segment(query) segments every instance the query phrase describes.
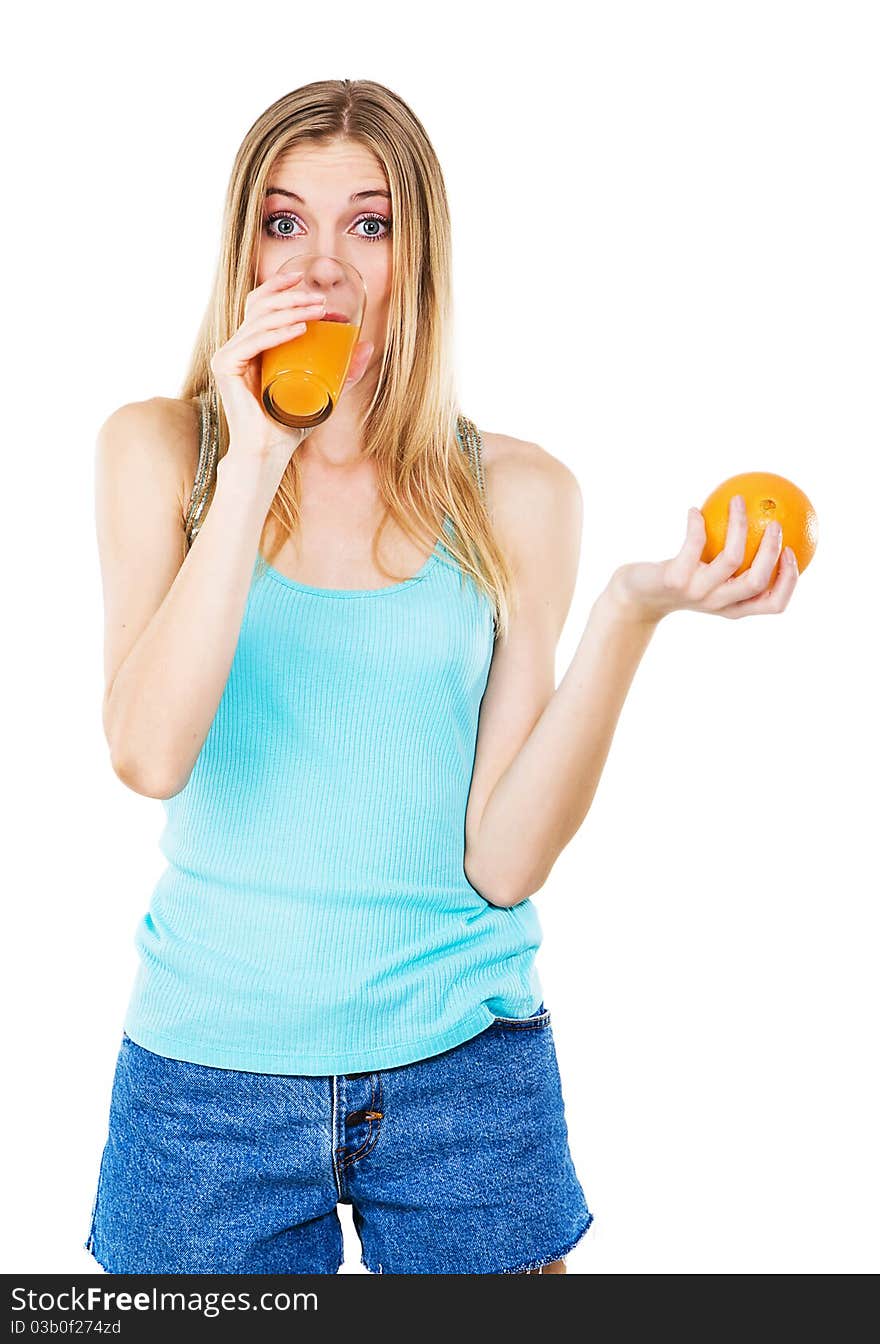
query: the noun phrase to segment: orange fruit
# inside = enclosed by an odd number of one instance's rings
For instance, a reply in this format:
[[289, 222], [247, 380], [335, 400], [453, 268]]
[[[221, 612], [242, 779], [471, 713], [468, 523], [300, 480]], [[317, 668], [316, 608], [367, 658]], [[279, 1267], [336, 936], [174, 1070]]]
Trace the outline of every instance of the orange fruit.
[[739, 576], [751, 565], [768, 524], [775, 519], [782, 527], [782, 545], [768, 587], [776, 580], [784, 548], [790, 546], [794, 551], [799, 573], [803, 573], [815, 553], [818, 540], [817, 516], [811, 502], [801, 489], [784, 477], [770, 472], [756, 471], [736, 475], [723, 482], [708, 496], [701, 509], [705, 522], [707, 540], [700, 559], [707, 563], [716, 557], [724, 547], [732, 497], [740, 494], [745, 498], [747, 531], [743, 561], [734, 574]]

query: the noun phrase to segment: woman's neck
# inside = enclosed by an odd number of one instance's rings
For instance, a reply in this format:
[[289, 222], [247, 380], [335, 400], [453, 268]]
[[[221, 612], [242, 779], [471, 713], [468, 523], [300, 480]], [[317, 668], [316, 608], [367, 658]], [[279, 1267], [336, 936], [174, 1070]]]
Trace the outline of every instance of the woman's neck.
[[356, 469], [364, 463], [363, 451], [364, 439], [363, 429], [366, 412], [375, 391], [375, 378], [369, 379], [369, 386], [364, 386], [366, 376], [345, 392], [327, 420], [311, 430], [297, 450], [297, 456], [304, 466], [309, 461], [322, 462], [327, 468], [341, 470]]

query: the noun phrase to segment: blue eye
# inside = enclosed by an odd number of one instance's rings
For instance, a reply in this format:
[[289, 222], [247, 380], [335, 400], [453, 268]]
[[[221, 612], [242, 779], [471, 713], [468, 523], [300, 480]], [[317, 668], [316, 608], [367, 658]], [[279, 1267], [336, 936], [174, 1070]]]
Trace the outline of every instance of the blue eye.
[[[288, 229], [278, 232], [273, 231], [272, 225], [276, 223], [302, 223], [293, 212], [279, 211], [268, 216], [264, 223], [264, 231], [272, 239], [300, 237], [300, 235]], [[357, 235], [367, 241], [379, 241], [384, 240], [390, 236], [391, 228], [391, 220], [387, 217], [377, 213], [362, 214], [355, 222], [355, 226], [362, 223], [377, 223], [385, 227], [386, 232], [364, 233]]]
[[389, 218], [376, 213], [363, 215], [355, 222], [356, 224], [365, 223], [377, 223], [385, 226], [386, 230], [385, 234], [381, 233], [362, 234], [361, 236], [368, 240], [379, 240], [390, 236], [391, 226], [391, 222]]

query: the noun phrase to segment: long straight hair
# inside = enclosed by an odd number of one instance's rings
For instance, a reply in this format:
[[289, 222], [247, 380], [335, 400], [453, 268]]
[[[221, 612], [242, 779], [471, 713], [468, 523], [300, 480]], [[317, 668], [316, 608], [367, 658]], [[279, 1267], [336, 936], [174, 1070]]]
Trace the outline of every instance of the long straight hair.
[[[472, 469], [455, 433], [459, 414], [454, 378], [452, 331], [451, 233], [447, 195], [439, 162], [423, 126], [407, 105], [388, 88], [369, 80], [323, 80], [305, 85], [279, 98], [253, 123], [237, 152], [226, 195], [220, 252], [213, 288], [180, 395], [187, 400], [207, 391], [218, 411], [218, 461], [229, 448], [228, 426], [209, 363], [215, 351], [229, 340], [244, 320], [245, 299], [253, 286], [262, 222], [262, 204], [277, 158], [300, 144], [349, 139], [370, 149], [386, 174], [392, 201], [392, 285], [385, 342], [377, 386], [363, 422], [364, 454], [376, 460], [378, 488], [385, 510], [372, 547], [376, 564], [387, 575], [376, 554], [382, 529], [391, 517], [416, 544], [433, 546], [448, 514], [452, 530], [441, 538], [464, 575], [469, 575], [491, 601], [496, 638], [505, 636], [515, 596], [512, 571], [496, 539]], [[263, 554], [267, 527], [274, 533], [269, 563], [298, 526], [300, 511], [300, 475], [295, 452], [282, 478], [261, 533], [260, 550]]]

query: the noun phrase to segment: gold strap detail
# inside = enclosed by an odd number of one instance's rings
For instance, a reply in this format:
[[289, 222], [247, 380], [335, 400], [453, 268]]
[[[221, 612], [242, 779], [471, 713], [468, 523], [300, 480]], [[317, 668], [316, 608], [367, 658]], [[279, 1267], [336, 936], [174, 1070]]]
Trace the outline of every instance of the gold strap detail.
[[460, 444], [467, 453], [473, 473], [475, 477], [481, 497], [485, 501], [485, 487], [482, 462], [482, 441], [479, 431], [473, 421], [461, 414], [458, 417], [458, 426], [457, 431]]
[[216, 477], [219, 429], [213, 406], [213, 397], [210, 390], [204, 390], [199, 396], [200, 443], [198, 463], [185, 521], [185, 536], [190, 547], [204, 520], [207, 504], [211, 496]]

